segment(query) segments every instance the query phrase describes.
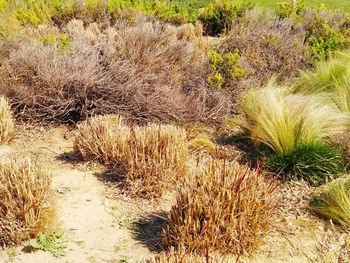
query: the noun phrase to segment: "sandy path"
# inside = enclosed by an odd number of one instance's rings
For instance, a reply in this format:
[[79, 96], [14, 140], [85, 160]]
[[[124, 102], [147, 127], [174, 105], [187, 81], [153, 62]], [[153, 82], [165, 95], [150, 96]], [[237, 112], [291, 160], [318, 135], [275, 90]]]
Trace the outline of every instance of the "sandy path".
[[130, 209], [127, 203], [109, 198], [105, 185], [99, 180], [93, 171], [84, 171], [76, 169], [70, 164], [58, 159], [59, 155], [72, 148], [72, 140], [63, 138], [68, 131], [64, 128], [56, 128], [39, 137], [35, 136], [23, 141], [19, 139], [13, 146], [5, 146], [0, 149], [0, 156], [7, 157], [15, 153], [28, 154], [36, 156], [44, 163], [46, 168], [52, 173], [53, 187], [57, 194], [57, 226], [65, 230], [62, 240], [67, 246], [67, 256], [60, 258], [56, 258], [48, 252], [36, 251], [28, 254], [21, 251], [22, 246], [17, 249], [16, 253], [12, 250], [0, 254], [0, 262], [34, 262], [38, 263], [57, 262], [117, 262], [122, 259], [126, 259], [130, 262], [134, 262], [150, 255], [149, 249], [133, 239], [132, 234], [128, 226], [121, 226], [120, 220], [129, 217], [128, 211], [122, 209]]

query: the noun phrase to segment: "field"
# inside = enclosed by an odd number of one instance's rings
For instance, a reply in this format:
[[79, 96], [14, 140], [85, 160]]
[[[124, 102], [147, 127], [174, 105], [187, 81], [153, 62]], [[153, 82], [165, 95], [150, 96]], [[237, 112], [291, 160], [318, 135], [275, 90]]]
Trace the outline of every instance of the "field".
[[[326, 1], [308, 0], [304, 1], [304, 2], [306, 6], [317, 6], [321, 4], [323, 4], [327, 7], [332, 8], [337, 8], [347, 10], [350, 8], [350, 3], [347, 1], [341, 0], [337, 0], [331, 1], [333, 0]], [[258, 5], [263, 7], [276, 8], [280, 3], [287, 2], [285, 1], [277, 1], [263, 0], [259, 0], [257, 1], [252, 1], [254, 2]]]
[[247, 262], [350, 262], [350, 133], [350, 16], [347, 3], [331, 1], [325, 6], [312, 2], [278, 4], [274, 1], [258, 1], [254, 4], [227, 0], [210, 1], [52, 0], [0, 0], [0, 262], [37, 262], [186, 263]]

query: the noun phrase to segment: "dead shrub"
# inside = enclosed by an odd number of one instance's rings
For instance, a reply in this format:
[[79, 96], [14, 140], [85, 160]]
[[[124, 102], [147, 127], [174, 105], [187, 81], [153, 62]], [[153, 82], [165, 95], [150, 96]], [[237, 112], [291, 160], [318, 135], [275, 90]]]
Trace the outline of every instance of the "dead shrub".
[[74, 144], [74, 150], [86, 160], [97, 160], [114, 168], [116, 173], [120, 176], [125, 176], [125, 184], [134, 195], [145, 197], [158, 197], [174, 183], [178, 179], [182, 178], [187, 172], [187, 161], [189, 157], [186, 133], [184, 129], [169, 125], [149, 124], [145, 126], [135, 126], [130, 128], [124, 124], [122, 118], [118, 116], [100, 116], [91, 119], [79, 125]]
[[124, 155], [128, 151], [130, 136], [130, 131], [129, 127], [125, 125], [122, 117], [114, 115], [108, 115], [106, 116], [98, 116], [94, 118], [91, 118], [84, 122], [78, 125], [74, 145], [74, 151], [82, 157], [86, 161], [96, 160], [104, 164], [113, 164], [118, 163], [125, 159]]
[[120, 114], [139, 122], [148, 122], [154, 120], [166, 121], [175, 119], [204, 121], [220, 119], [230, 110], [230, 103], [227, 95], [208, 86], [206, 82], [208, 66], [208, 61], [204, 50], [182, 35], [167, 29], [169, 26], [155, 22], [138, 21], [132, 26], [121, 23], [112, 28], [103, 29], [94, 24], [84, 28], [83, 24], [74, 20], [61, 31], [63, 38], [53, 43], [44, 43], [40, 41], [25, 41], [17, 48], [11, 51], [0, 68], [0, 92], [9, 97], [17, 115], [24, 119], [45, 121], [75, 122], [96, 114]]
[[36, 236], [41, 230], [51, 222], [53, 213], [51, 182], [51, 176], [45, 171], [30, 161], [18, 163], [13, 162], [6, 164], [0, 164], [0, 242], [2, 245], [11, 244], [17, 244], [23, 241]]
[[0, 97], [0, 143], [5, 143], [13, 139], [14, 135], [14, 121], [12, 116], [12, 112], [9, 105], [8, 101], [4, 97]]
[[276, 188], [276, 184], [268, 182], [261, 170], [253, 170], [245, 166], [241, 166], [236, 163], [219, 160], [212, 160], [209, 165], [204, 168], [196, 175], [192, 184], [180, 190], [176, 203], [168, 213], [169, 225], [164, 231], [164, 242], [167, 246], [186, 247], [190, 251], [202, 251], [208, 244], [210, 250], [214, 249], [223, 252], [233, 253], [237, 255], [250, 254], [256, 249], [273, 224], [273, 216], [276, 206], [273, 192]]

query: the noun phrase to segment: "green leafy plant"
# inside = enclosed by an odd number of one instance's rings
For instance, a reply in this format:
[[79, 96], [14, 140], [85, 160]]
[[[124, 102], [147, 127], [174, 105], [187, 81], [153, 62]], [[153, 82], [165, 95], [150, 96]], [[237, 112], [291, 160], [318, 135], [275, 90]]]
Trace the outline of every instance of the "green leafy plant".
[[208, 83], [212, 86], [216, 88], [221, 88], [224, 82], [225, 82], [225, 78], [232, 79], [240, 80], [245, 78], [248, 73], [244, 66], [241, 63], [241, 59], [238, 48], [233, 51], [235, 52], [230, 52], [224, 53], [213, 50], [209, 52], [209, 59], [211, 67], [211, 73], [208, 78]]
[[326, 185], [320, 187], [314, 194], [310, 202], [311, 209], [320, 215], [342, 225], [346, 227], [350, 227], [350, 175], [345, 175], [331, 182]]
[[288, 18], [292, 16], [300, 16], [304, 14], [305, 10], [305, 2], [302, 0], [297, 0], [296, 2], [292, 1], [284, 2], [280, 3], [278, 9], [276, 10], [276, 14], [278, 17], [283, 19]]
[[35, 249], [46, 251], [51, 253], [56, 257], [61, 257], [66, 255], [66, 251], [67, 245], [61, 243], [59, 240], [63, 235], [64, 233], [62, 229], [57, 229], [50, 234], [48, 234], [41, 232], [40, 232], [36, 238], [37, 239], [32, 239], [30, 242], [31, 247]]

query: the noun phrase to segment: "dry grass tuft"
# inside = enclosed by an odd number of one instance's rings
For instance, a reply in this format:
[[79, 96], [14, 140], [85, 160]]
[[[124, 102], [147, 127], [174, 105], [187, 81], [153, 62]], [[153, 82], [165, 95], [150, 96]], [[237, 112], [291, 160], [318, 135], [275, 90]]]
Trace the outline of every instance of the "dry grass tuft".
[[162, 125], [150, 124], [144, 127], [134, 127], [132, 130], [131, 139], [129, 145], [129, 150], [122, 164], [126, 171], [126, 177], [136, 195], [147, 197], [148, 196], [156, 196], [163, 191], [167, 189], [179, 179], [183, 178], [187, 173], [187, 162], [189, 158], [188, 149], [185, 130], [171, 125]]
[[179, 250], [178, 251], [173, 248], [166, 252], [163, 252], [153, 258], [142, 261], [142, 263], [215, 263], [224, 262], [223, 260], [219, 260], [209, 255], [208, 251], [204, 251], [204, 256], [197, 255], [192, 253], [189, 253], [184, 250], [183, 251]]
[[226, 162], [222, 160], [212, 160], [210, 164], [197, 173], [192, 184], [180, 191], [176, 203], [168, 214], [169, 226], [164, 231], [164, 242], [167, 246], [186, 247], [190, 251], [203, 251], [208, 245], [210, 250], [214, 249], [239, 255], [252, 253], [261, 242], [263, 237], [269, 230], [273, 224], [273, 216], [276, 206], [273, 193], [277, 184], [268, 182], [261, 170], [253, 170], [248, 167], [239, 165], [233, 162]]
[[128, 150], [128, 143], [130, 139], [130, 128], [124, 124], [122, 117], [114, 115], [107, 115], [105, 116], [98, 116], [90, 119], [78, 125], [74, 145], [75, 152], [81, 156], [86, 161], [96, 160], [104, 164], [112, 164], [121, 162], [125, 158], [124, 155]]
[[16, 244], [33, 237], [37, 235], [43, 228], [49, 224], [52, 219], [53, 214], [51, 182], [51, 176], [45, 171], [32, 162], [28, 161], [19, 164], [14, 162], [7, 164], [0, 164], [0, 244]]
[[110, 116], [101, 116], [92, 118], [78, 126], [77, 135], [75, 139], [74, 146], [75, 151], [86, 160], [97, 160], [104, 164], [116, 167], [119, 174], [125, 176], [126, 182], [133, 194], [144, 197], [154, 197], [158, 196], [173, 183], [187, 173], [187, 162], [189, 158], [188, 146], [186, 133], [184, 129], [170, 125], [165, 125], [149, 124], [145, 126], [137, 126], [130, 128], [124, 124], [122, 118], [118, 116], [108, 115]]
[[5, 143], [13, 139], [14, 135], [14, 123], [12, 114], [8, 101], [4, 97], [0, 97], [0, 143]]

